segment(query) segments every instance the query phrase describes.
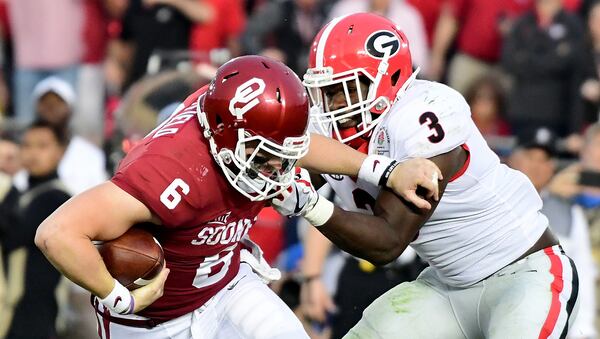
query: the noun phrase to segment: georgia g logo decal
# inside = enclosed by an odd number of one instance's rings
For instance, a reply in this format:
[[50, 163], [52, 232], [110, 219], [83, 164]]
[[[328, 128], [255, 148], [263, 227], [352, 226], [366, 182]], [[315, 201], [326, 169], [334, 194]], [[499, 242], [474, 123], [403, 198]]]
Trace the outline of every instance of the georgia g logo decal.
[[[259, 103], [258, 97], [264, 92], [266, 86], [264, 80], [257, 78], [252, 78], [239, 86], [236, 90], [235, 95], [230, 101], [229, 107], [229, 111], [234, 115], [239, 116], [243, 115]], [[235, 106], [239, 103], [246, 104], [240, 107]]]
[[369, 36], [365, 44], [365, 49], [370, 56], [380, 59], [383, 58], [386, 52], [391, 56], [395, 55], [398, 51], [400, 47], [400, 41], [397, 35], [396, 35], [390, 31], [385, 30], [381, 30], [373, 33]]

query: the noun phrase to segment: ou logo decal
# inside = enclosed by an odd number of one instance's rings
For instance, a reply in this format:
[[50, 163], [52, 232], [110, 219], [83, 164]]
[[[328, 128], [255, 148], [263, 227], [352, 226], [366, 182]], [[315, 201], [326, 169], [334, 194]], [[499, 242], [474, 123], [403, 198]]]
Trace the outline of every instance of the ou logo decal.
[[[229, 111], [234, 115], [239, 117], [247, 112], [258, 104], [259, 102], [258, 96], [265, 92], [264, 91], [266, 86], [264, 80], [257, 78], [252, 78], [241, 85], [236, 89], [235, 96], [231, 100], [229, 106]], [[240, 107], [234, 107], [239, 103], [245, 104]]]
[[369, 55], [379, 59], [383, 58], [386, 52], [387, 52], [390, 57], [396, 54], [400, 47], [400, 41], [397, 35], [396, 35], [390, 31], [384, 30], [373, 32], [370, 36], [369, 36], [365, 44], [365, 49]]

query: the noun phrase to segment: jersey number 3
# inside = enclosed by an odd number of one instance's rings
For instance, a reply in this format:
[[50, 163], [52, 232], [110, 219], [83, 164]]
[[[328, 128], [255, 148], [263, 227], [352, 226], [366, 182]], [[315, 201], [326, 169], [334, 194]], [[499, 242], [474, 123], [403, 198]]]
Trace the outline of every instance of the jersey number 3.
[[427, 124], [427, 125], [434, 133], [429, 136], [428, 140], [433, 143], [437, 143], [443, 140], [445, 133], [442, 127], [439, 123], [438, 117], [432, 112], [425, 112], [419, 117], [419, 121], [421, 125]]

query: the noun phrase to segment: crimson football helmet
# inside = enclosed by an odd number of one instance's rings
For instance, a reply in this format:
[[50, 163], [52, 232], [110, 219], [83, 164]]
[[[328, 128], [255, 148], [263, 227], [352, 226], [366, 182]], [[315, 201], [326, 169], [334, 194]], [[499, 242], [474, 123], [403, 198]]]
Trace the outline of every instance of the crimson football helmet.
[[[300, 80], [291, 69], [280, 62], [262, 56], [241, 56], [230, 61], [219, 68], [205, 95], [199, 97], [198, 116], [206, 138], [209, 142], [212, 155], [223, 171], [228, 181], [241, 193], [253, 201], [263, 200], [274, 197], [292, 183], [295, 162], [307, 153], [309, 145], [308, 122], [308, 97]], [[279, 165], [274, 167], [268, 164], [274, 160]]]
[[[304, 76], [303, 83], [308, 90], [311, 101], [311, 118], [322, 132], [356, 148], [368, 140], [370, 132], [389, 110], [391, 106], [416, 76], [416, 72], [412, 72], [412, 62], [407, 38], [395, 24], [382, 16], [368, 13], [359, 13], [336, 18], [323, 27], [314, 39], [309, 56], [309, 68]], [[330, 107], [332, 99], [326, 90], [335, 86], [345, 95], [345, 107], [337, 109]], [[351, 119], [357, 120], [358, 125], [345, 129], [339, 125]], [[361, 81], [369, 87], [365, 94], [361, 87]], [[359, 93], [351, 93], [354, 89]]]

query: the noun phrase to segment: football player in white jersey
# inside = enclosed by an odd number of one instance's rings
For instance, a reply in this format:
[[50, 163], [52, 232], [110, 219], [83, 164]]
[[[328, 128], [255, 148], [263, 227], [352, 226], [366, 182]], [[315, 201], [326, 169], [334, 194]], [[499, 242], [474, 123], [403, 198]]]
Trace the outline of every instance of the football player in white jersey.
[[323, 176], [341, 199], [344, 209], [337, 207], [315, 192], [305, 171], [298, 172], [295, 184], [273, 203], [285, 215], [302, 215], [341, 249], [379, 265], [393, 261], [410, 245], [430, 265], [415, 281], [398, 285], [374, 301], [364, 312], [361, 320], [345, 338], [564, 338], [577, 309], [578, 280], [574, 264], [566, 255], [548, 228], [548, 220], [540, 211], [543, 203], [529, 180], [521, 173], [505, 166], [487, 145], [471, 119], [469, 106], [458, 92], [442, 84], [415, 79], [407, 39], [391, 21], [377, 15], [360, 13], [334, 19], [319, 32], [314, 41], [304, 82], [311, 96], [313, 124], [317, 131], [369, 154], [361, 169], [361, 177], [390, 171], [396, 163], [383, 157], [388, 156], [400, 162], [417, 157], [429, 158], [441, 168], [440, 202], [431, 200], [432, 210], [419, 209], [386, 189], [382, 190], [364, 180], [341, 176]]

